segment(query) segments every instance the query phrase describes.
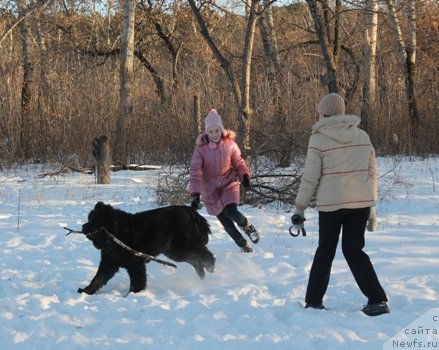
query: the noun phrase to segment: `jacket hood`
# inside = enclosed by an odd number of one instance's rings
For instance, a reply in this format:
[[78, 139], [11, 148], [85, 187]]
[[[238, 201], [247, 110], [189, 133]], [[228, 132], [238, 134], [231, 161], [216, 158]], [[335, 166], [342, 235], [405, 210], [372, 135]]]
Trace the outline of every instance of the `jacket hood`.
[[357, 138], [358, 132], [358, 126], [361, 121], [360, 117], [353, 115], [335, 115], [328, 117], [322, 118], [317, 122], [314, 125], [312, 129], [313, 133], [320, 133], [325, 135], [341, 143], [347, 143], [351, 142]]
[[[196, 140], [196, 145], [198, 145], [209, 144], [209, 140], [208, 135], [204, 132], [199, 135], [198, 136]], [[235, 141], [236, 135], [235, 131], [226, 129], [223, 133], [221, 137], [222, 140], [230, 139]]]

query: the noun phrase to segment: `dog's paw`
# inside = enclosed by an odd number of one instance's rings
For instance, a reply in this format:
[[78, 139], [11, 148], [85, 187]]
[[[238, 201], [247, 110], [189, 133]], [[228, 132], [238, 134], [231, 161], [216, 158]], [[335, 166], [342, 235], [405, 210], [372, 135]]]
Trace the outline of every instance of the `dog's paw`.
[[142, 291], [146, 289], [146, 286], [142, 287], [143, 286], [130, 286], [130, 292], [137, 293]]
[[80, 293], [85, 293], [89, 295], [93, 295], [95, 292], [90, 290], [86, 288], [78, 288], [77, 292]]
[[213, 273], [214, 271], [216, 259], [215, 258], [212, 254], [206, 254], [203, 260], [203, 264], [205, 268], [209, 273]]
[[201, 266], [194, 266], [196, 272], [200, 279], [204, 280], [205, 278], [205, 272], [203, 267]]

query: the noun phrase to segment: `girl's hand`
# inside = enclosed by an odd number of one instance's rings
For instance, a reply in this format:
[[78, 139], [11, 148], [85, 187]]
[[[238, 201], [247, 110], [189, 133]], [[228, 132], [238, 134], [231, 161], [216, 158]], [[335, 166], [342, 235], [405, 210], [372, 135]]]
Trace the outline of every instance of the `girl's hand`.
[[200, 205], [200, 194], [196, 193], [192, 195], [190, 200], [191, 206], [194, 209], [199, 209]]
[[248, 174], [244, 174], [243, 177], [242, 182], [242, 186], [245, 188], [249, 188], [250, 186], [250, 178]]

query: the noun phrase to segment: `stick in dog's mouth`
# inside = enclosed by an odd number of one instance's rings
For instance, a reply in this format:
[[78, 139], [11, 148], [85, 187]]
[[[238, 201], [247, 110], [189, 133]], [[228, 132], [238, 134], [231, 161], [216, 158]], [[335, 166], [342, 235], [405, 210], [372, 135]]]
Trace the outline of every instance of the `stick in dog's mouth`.
[[67, 227], [62, 227], [65, 229], [69, 231], [65, 236], [67, 236], [71, 234], [71, 233], [78, 234], [83, 234], [87, 237], [89, 238], [90, 236], [92, 239], [92, 235], [103, 229], [101, 228], [95, 231], [91, 232], [85, 232], [71, 229]]
[[117, 244], [133, 253], [133, 254], [137, 256], [145, 258], [145, 262], [153, 261], [169, 266], [176, 268], [177, 268], [177, 265], [167, 261], [159, 259], [153, 256], [140, 252], [139, 252], [128, 246], [118, 239], [110, 232], [103, 226], [102, 227], [95, 231], [86, 233], [86, 232], [74, 230], [66, 227], [62, 227], [65, 229], [69, 231], [66, 235], [67, 236], [72, 233], [80, 234], [84, 234], [87, 238], [92, 239], [94, 234], [102, 230]]
[[84, 232], [71, 229], [67, 227], [63, 227], [64, 229], [70, 231], [64, 236], [67, 236], [71, 234], [71, 233], [84, 234], [85, 234]]

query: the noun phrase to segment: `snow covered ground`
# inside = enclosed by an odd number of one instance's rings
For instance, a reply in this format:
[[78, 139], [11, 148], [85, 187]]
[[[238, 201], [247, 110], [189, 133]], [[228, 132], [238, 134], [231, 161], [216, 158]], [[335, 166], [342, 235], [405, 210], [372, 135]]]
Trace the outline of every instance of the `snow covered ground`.
[[[65, 226], [79, 230], [96, 201], [104, 201], [130, 213], [156, 207], [154, 191], [160, 171], [119, 171], [111, 174], [111, 185], [95, 185], [95, 176], [76, 173], [40, 178], [41, 167], [28, 167], [0, 173], [0, 344], [3, 349], [202, 349], [217, 350], [250, 349], [254, 350], [279, 349], [383, 349], [383, 345], [413, 322], [423, 328], [421, 316], [438, 306], [439, 272], [439, 159], [399, 160], [393, 158], [379, 158], [380, 201], [377, 206], [379, 221], [378, 231], [367, 235], [366, 247], [382, 284], [389, 296], [391, 313], [377, 317], [367, 317], [360, 311], [365, 299], [357, 287], [339, 248], [333, 266], [330, 284], [324, 302], [329, 311], [303, 309], [303, 301], [309, 271], [317, 241], [317, 213], [313, 208], [306, 211], [308, 236], [294, 238], [288, 235], [291, 214], [275, 208], [240, 207], [260, 231], [261, 239], [253, 254], [241, 253], [214, 217], [209, 216], [203, 208], [200, 212], [210, 221], [213, 233], [209, 245], [217, 260], [216, 271], [203, 281], [198, 278], [191, 266], [179, 263], [178, 269], [152, 262], [148, 264], [148, 289], [142, 292], [127, 295], [130, 280], [123, 269], [95, 295], [77, 294], [77, 288], [86, 286], [94, 275], [99, 261], [99, 253], [84, 236], [72, 234], [66, 237]], [[433, 309], [436, 338], [423, 349], [438, 348], [438, 313]], [[417, 342], [422, 341], [425, 334], [416, 334]], [[402, 343], [393, 342], [390, 348], [398, 348]]]

